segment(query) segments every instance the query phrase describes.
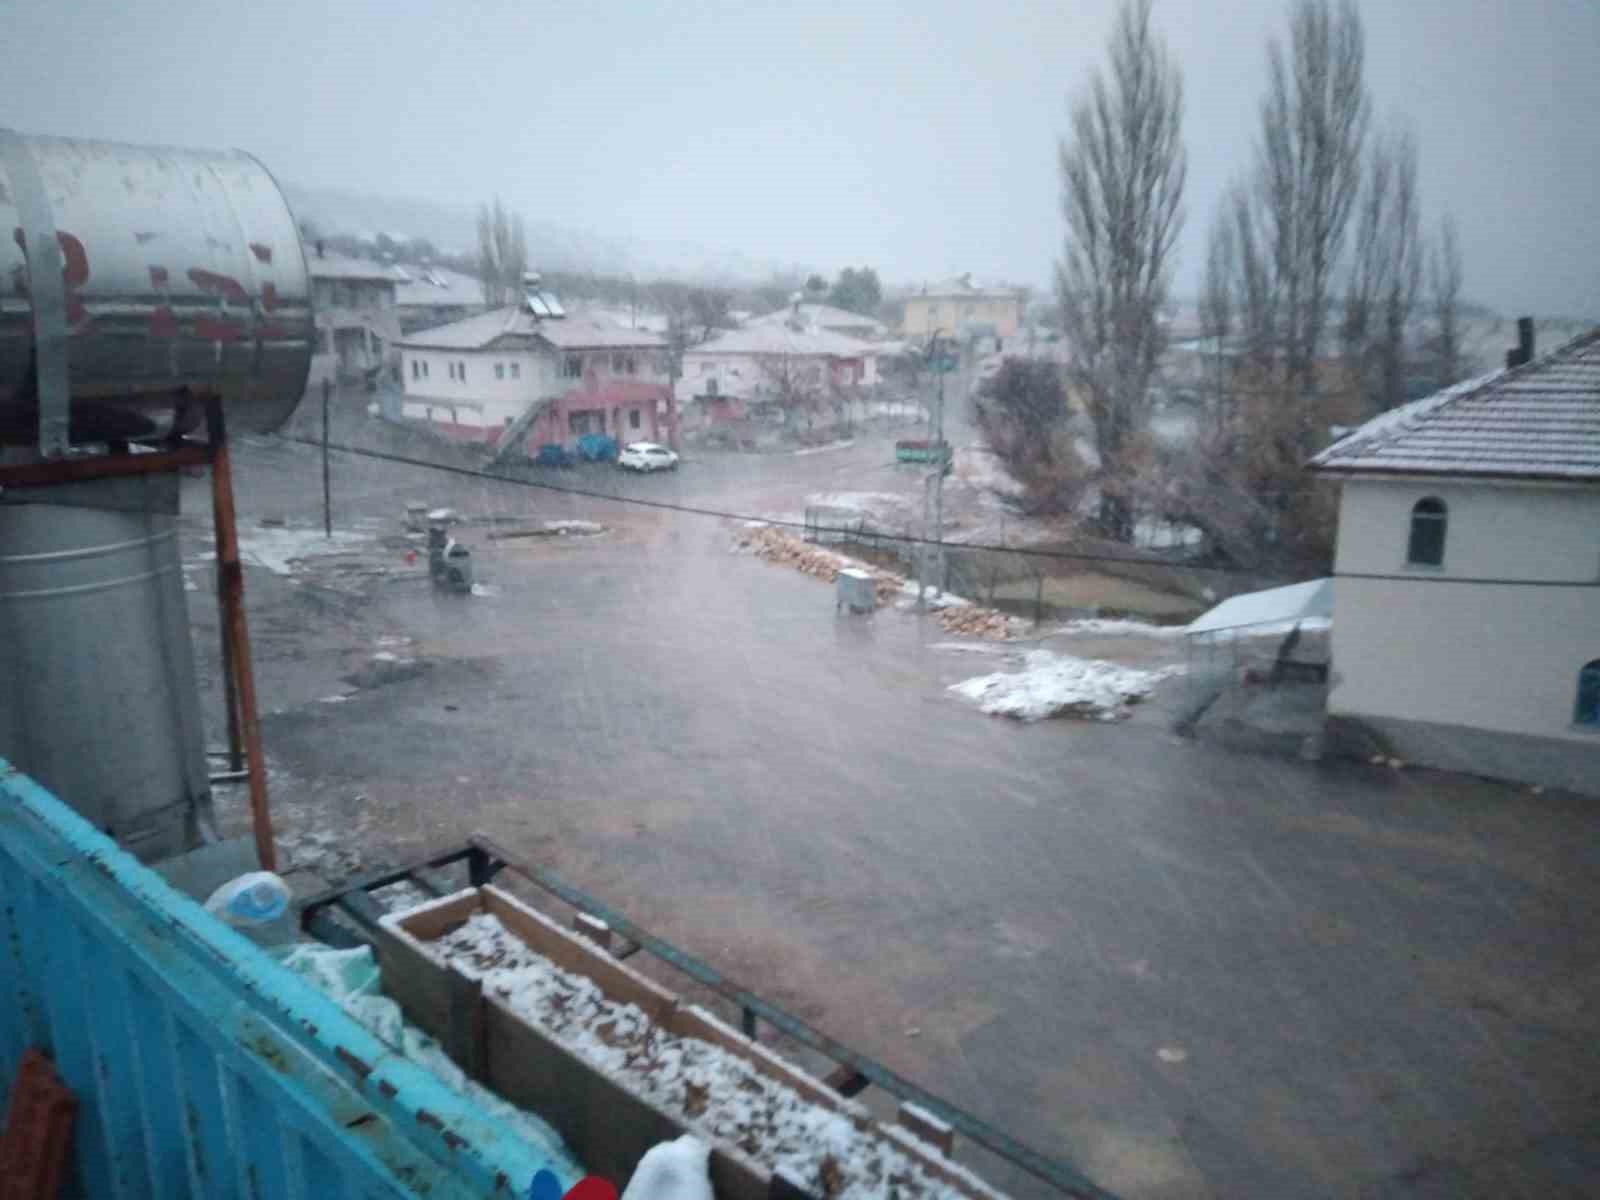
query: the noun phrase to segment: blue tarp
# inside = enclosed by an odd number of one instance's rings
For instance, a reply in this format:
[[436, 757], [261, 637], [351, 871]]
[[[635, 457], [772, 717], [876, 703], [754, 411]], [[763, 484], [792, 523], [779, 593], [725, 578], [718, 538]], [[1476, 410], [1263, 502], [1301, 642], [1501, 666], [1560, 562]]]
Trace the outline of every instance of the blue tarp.
[[617, 444], [613, 438], [603, 434], [587, 434], [577, 440], [577, 452], [580, 459], [590, 462], [603, 462], [614, 461], [617, 457]]

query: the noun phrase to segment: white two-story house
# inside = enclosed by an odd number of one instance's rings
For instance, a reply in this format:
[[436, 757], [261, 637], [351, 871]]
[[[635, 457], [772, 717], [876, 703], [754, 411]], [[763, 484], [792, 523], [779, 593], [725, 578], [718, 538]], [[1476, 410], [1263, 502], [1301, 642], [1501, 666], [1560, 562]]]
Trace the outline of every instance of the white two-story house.
[[533, 456], [544, 445], [571, 447], [585, 434], [606, 434], [620, 443], [662, 440], [669, 396], [669, 358], [666, 340], [650, 332], [624, 328], [598, 316], [567, 312], [547, 293], [530, 292], [521, 302], [409, 335], [401, 341], [402, 414], [454, 439], [482, 442], [500, 449], [508, 434], [521, 443], [513, 449]]
[[[1316, 457], [1311, 468], [1342, 482], [1335, 590], [1330, 717], [1354, 718], [1385, 739], [1397, 756], [1421, 764], [1600, 793], [1600, 335], [1599, 328], [1538, 359], [1448, 389], [1375, 418]], [[1519, 356], [1532, 358], [1531, 334]]]

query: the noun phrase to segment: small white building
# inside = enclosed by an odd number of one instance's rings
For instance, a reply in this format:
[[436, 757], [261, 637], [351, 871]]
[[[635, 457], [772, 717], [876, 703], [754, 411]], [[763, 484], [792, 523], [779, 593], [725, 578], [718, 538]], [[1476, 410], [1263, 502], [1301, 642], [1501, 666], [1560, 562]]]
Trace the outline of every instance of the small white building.
[[1599, 328], [1536, 360], [1455, 386], [1371, 420], [1312, 460], [1312, 469], [1341, 480], [1329, 716], [1354, 718], [1386, 739], [1395, 754], [1415, 763], [1600, 793], [1600, 334]]

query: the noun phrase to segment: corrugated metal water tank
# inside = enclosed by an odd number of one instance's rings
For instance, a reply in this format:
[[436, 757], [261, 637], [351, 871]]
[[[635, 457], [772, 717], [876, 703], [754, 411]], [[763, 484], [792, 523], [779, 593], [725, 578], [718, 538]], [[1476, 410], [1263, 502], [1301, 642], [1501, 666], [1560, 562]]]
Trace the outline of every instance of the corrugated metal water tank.
[[6, 493], [0, 504], [0, 754], [71, 802], [91, 822], [146, 862], [183, 852], [193, 844], [196, 809], [209, 791], [177, 534], [177, 476], [167, 476]]

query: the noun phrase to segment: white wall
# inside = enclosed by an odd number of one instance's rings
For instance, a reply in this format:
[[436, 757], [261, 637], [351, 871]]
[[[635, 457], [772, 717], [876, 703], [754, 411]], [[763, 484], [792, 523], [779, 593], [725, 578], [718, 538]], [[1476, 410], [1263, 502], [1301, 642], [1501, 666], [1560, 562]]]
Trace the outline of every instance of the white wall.
[[[1600, 736], [1572, 725], [1578, 671], [1600, 655], [1600, 586], [1556, 586], [1556, 582], [1600, 584], [1600, 490], [1485, 484], [1439, 484], [1355, 480], [1343, 484], [1332, 640], [1331, 713], [1394, 718], [1590, 742], [1600, 757]], [[1405, 558], [1412, 504], [1425, 496], [1437, 496], [1448, 505], [1449, 521], [1443, 566], [1436, 568], [1407, 566]], [[1535, 582], [1473, 582], [1496, 579]]]
[[[415, 405], [424, 401], [469, 403], [475, 406], [476, 422], [486, 425], [501, 425], [521, 414], [530, 403], [557, 392], [553, 363], [544, 356], [523, 349], [495, 351], [420, 349], [403, 348], [400, 374], [407, 401], [407, 415], [415, 415]], [[465, 379], [454, 378], [449, 367], [455, 363], [465, 364]], [[415, 364], [426, 366], [426, 377], [417, 374]], [[512, 364], [520, 365], [520, 377], [513, 377]], [[468, 423], [467, 413], [462, 409], [461, 423]], [[496, 365], [504, 368], [502, 375], [496, 376]]]
[[[1444, 483], [1420, 481], [1351, 480], [1343, 484], [1336, 569], [1338, 574], [1409, 574], [1460, 578], [1600, 581], [1600, 489], [1493, 483]], [[1446, 503], [1449, 518], [1443, 565], [1437, 568], [1407, 566], [1405, 562], [1412, 507], [1424, 497], [1434, 497]]]

